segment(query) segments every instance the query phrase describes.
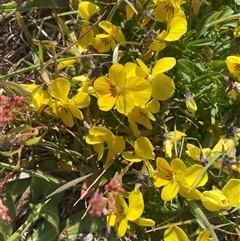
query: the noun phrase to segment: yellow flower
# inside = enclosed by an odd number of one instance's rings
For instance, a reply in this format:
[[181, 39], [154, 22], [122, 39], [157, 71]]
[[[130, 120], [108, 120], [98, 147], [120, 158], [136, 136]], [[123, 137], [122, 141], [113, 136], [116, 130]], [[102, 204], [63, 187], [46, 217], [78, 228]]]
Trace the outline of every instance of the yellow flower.
[[153, 51], [159, 51], [166, 47], [166, 42], [170, 42], [179, 40], [186, 32], [187, 30], [187, 24], [186, 17], [184, 13], [180, 8], [178, 11], [174, 13], [173, 17], [170, 18], [167, 22], [167, 30], [164, 30], [160, 33], [157, 36], [154, 40], [149, 46], [148, 48]]
[[84, 118], [82, 112], [78, 109], [87, 107], [90, 103], [90, 98], [88, 94], [84, 92], [80, 92], [74, 96], [70, 99], [69, 100], [68, 96], [70, 89], [70, 84], [68, 80], [64, 78], [61, 77], [54, 79], [51, 84], [52, 85], [48, 87], [48, 92], [53, 99], [49, 102], [49, 106], [50, 106], [53, 112], [57, 117], [61, 118], [64, 124], [70, 127], [74, 126], [74, 122], [73, 117], [75, 117], [81, 120]]
[[170, 21], [173, 17], [175, 13], [175, 12], [180, 10], [180, 5], [184, 2], [181, 0], [177, 0], [179, 1], [173, 0], [153, 0], [153, 1], [157, 6], [154, 10], [154, 12], [156, 19], [163, 21], [167, 21], [166, 22]]
[[47, 104], [48, 106], [49, 100], [50, 102], [50, 97], [49, 93], [45, 90], [44, 90], [42, 86], [38, 86], [34, 84], [21, 84], [21, 86], [22, 86], [28, 90], [32, 91], [31, 96], [31, 103], [33, 106], [35, 111], [40, 112], [44, 109]]
[[222, 193], [227, 197], [232, 208], [233, 207], [238, 207], [240, 204], [240, 180], [238, 179], [230, 179], [222, 189]]
[[152, 144], [147, 137], [139, 137], [134, 143], [134, 151], [126, 151], [122, 153], [122, 157], [127, 160], [131, 162], [139, 162], [143, 160], [143, 159], [148, 160], [150, 159], [151, 160], [155, 159], [154, 148], [152, 145]]
[[144, 208], [144, 204], [143, 197], [141, 192], [137, 190], [133, 190], [129, 195], [129, 207], [126, 203], [126, 202], [121, 194], [114, 195], [116, 214], [111, 214], [107, 216], [107, 223], [111, 226], [115, 226], [120, 237], [124, 236], [128, 228], [128, 223], [129, 221], [134, 222], [140, 226], [151, 226], [156, 225], [154, 221], [150, 219], [141, 218], [140, 216], [142, 215]]
[[[190, 241], [188, 237], [184, 231], [180, 228], [178, 226], [174, 226], [165, 230], [164, 235], [164, 241]], [[197, 241], [212, 241], [212, 238], [210, 238], [210, 234], [209, 230], [202, 230], [204, 231], [200, 232], [196, 240]]]
[[237, 139], [233, 138], [227, 138], [225, 134], [224, 136], [222, 136], [214, 147], [213, 147], [211, 155], [212, 157], [217, 153], [222, 153], [223, 149], [224, 149], [224, 150], [226, 154], [226, 155], [230, 156], [235, 147], [238, 145], [238, 141], [236, 141], [240, 138], [238, 136]]
[[201, 200], [204, 207], [210, 211], [218, 211], [224, 209], [229, 209], [232, 207], [238, 207], [240, 204], [240, 180], [238, 179], [230, 179], [222, 189], [222, 191], [221, 191], [217, 188], [214, 185], [213, 190], [209, 191], [206, 191], [202, 192], [203, 196]]
[[184, 137], [187, 135], [181, 132], [176, 130], [177, 131], [171, 131], [167, 133], [165, 133], [165, 141], [163, 142], [165, 155], [170, 158], [172, 157], [172, 150], [175, 142], [179, 141]]
[[205, 148], [201, 149], [189, 143], [188, 142], [187, 147], [186, 154], [193, 159], [193, 160], [198, 162], [204, 165], [206, 165], [206, 161], [207, 161], [211, 153], [211, 149], [209, 148]]
[[100, 11], [100, 8], [95, 4], [91, 2], [85, 1], [80, 1], [78, 5], [78, 10], [80, 17], [86, 20], [89, 20], [91, 17], [92, 16], [96, 13]]
[[92, 43], [94, 48], [98, 50], [99, 54], [100, 53], [108, 52], [110, 49], [110, 47], [113, 51], [115, 48], [115, 43], [113, 39], [110, 35], [106, 34], [97, 34], [93, 40], [93, 42]]
[[240, 80], [240, 57], [238, 56], [228, 56], [226, 60], [226, 62], [228, 69], [232, 75], [236, 77], [238, 80], [239, 82]]
[[189, 92], [187, 92], [186, 95], [186, 106], [189, 112], [191, 112], [192, 114], [196, 114], [195, 113], [197, 110], [197, 106], [193, 97], [191, 93]]
[[171, 161], [171, 166], [165, 159], [157, 157], [156, 162], [158, 172], [154, 177], [155, 180], [154, 185], [157, 187], [163, 187], [161, 194], [161, 198], [165, 201], [170, 201], [177, 196], [178, 192], [183, 196], [187, 198], [196, 199], [201, 199], [201, 193], [195, 188], [203, 185], [207, 182], [208, 178], [206, 173], [199, 179], [193, 188], [191, 188], [197, 177], [203, 169], [203, 167], [199, 165], [194, 165], [188, 168], [187, 169], [185, 165], [181, 159], [176, 158]]
[[110, 50], [110, 47], [113, 51], [115, 48], [115, 44], [114, 39], [118, 43], [122, 45], [126, 45], [126, 41], [123, 33], [119, 27], [112, 24], [111, 22], [107, 21], [101, 21], [99, 24], [100, 27], [108, 33], [106, 34], [97, 34], [93, 40], [92, 45], [93, 43], [93, 47], [99, 51], [100, 53], [107, 52]]
[[136, 76], [127, 78], [124, 66], [120, 64], [113, 64], [109, 70], [109, 77], [105, 77], [103, 76], [96, 79], [94, 83], [94, 88], [98, 97], [98, 104], [100, 109], [104, 111], [109, 111], [115, 106], [118, 111], [123, 114], [127, 114], [131, 112], [134, 106], [140, 106], [145, 105], [150, 98], [151, 92], [151, 87], [149, 83], [145, 80]]
[[125, 148], [125, 141], [121, 137], [117, 136], [114, 135], [111, 131], [104, 127], [94, 127], [89, 130], [89, 134], [87, 135], [85, 140], [88, 144], [93, 145], [93, 149], [98, 153], [97, 161], [98, 159], [98, 161], [102, 159], [104, 152], [104, 143], [106, 143], [108, 147], [108, 152], [105, 163], [106, 167], [115, 155], [122, 152]]
[[134, 108], [128, 115], [128, 120], [130, 124], [131, 129], [132, 129], [135, 136], [138, 137], [140, 134], [137, 123], [138, 124], [140, 124], [148, 129], [152, 130], [152, 125], [150, 120], [154, 121], [156, 120], [153, 114], [156, 113], [158, 113], [160, 109], [160, 105], [158, 101], [155, 99], [150, 100], [145, 106], [140, 107], [136, 106]]
[[201, 194], [203, 194], [203, 196], [201, 199], [203, 206], [210, 211], [218, 211], [222, 209], [230, 209], [231, 207], [227, 198], [219, 189], [214, 186], [212, 191], [205, 191]]
[[140, 65], [141, 69], [140, 73], [138, 73], [139, 68], [136, 64], [137, 67], [133, 68], [132, 72], [136, 72], [137, 76], [142, 76], [147, 77], [152, 86], [152, 95], [154, 99], [163, 101], [168, 99], [173, 95], [175, 87], [173, 80], [169, 77], [164, 74], [163, 73], [171, 69], [175, 66], [176, 62], [176, 59], [172, 57], [165, 57], [161, 59], [157, 61], [157, 62], [154, 66], [151, 74], [144, 62], [139, 59], [137, 59], [138, 64]]
[[[94, 32], [91, 28], [91, 26], [87, 23], [86, 22], [82, 24], [81, 29], [79, 35], [79, 37], [82, 36], [79, 41], [78, 40], [77, 47], [80, 46], [78, 45], [86, 47], [87, 46], [93, 42]], [[87, 32], [86, 34], [84, 33]]]

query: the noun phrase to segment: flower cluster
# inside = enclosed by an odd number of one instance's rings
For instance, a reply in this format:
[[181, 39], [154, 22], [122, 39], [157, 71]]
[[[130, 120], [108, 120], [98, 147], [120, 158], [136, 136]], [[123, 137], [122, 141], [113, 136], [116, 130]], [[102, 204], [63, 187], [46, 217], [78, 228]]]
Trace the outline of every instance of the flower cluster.
[[10, 218], [8, 213], [9, 209], [3, 204], [4, 198], [2, 197], [0, 197], [0, 220], [2, 220], [6, 223], [8, 224], [12, 221], [11, 218]]
[[[210, 47], [216, 44], [211, 34], [205, 39], [206, 23], [199, 25], [197, 30], [187, 30], [192, 19], [184, 14], [189, 10], [196, 18], [205, 1], [194, 0], [189, 2], [181, 0], [153, 0], [149, 1], [119, 1], [112, 7], [108, 3], [88, 1], [80, 1], [78, 5], [78, 14], [81, 24], [73, 36], [68, 36], [72, 43], [65, 59], [60, 60], [56, 67], [59, 72], [59, 77], [54, 78], [47, 87], [32, 85], [22, 85], [31, 91], [31, 105], [35, 111], [59, 118], [67, 126], [78, 133], [80, 128], [73, 126], [84, 120], [94, 123], [83, 138], [88, 149], [93, 149], [97, 167], [114, 173], [115, 178], [106, 177], [110, 182], [103, 187], [99, 184], [99, 192], [89, 200], [90, 212], [93, 216], [105, 215], [109, 226], [114, 227], [120, 238], [137, 225], [143, 227], [153, 227], [156, 222], [149, 218], [143, 218], [145, 208], [144, 203], [146, 190], [151, 189], [154, 207], [163, 206], [174, 211], [173, 206], [180, 209], [180, 205], [187, 205], [187, 201], [192, 200], [203, 207], [204, 211], [217, 212], [223, 210], [227, 211], [240, 205], [240, 179], [231, 177], [232, 172], [237, 176], [240, 172], [237, 156], [240, 135], [240, 131], [235, 122], [228, 124], [231, 120], [238, 117], [238, 110], [235, 114], [227, 109], [225, 101], [230, 105], [238, 105], [240, 90], [240, 56], [225, 56], [220, 63], [210, 62], [212, 58], [216, 57]], [[153, 180], [147, 187], [142, 184], [129, 185], [123, 181], [125, 177], [133, 172], [133, 167]], [[164, 241], [179, 240], [189, 241], [188, 235], [180, 228], [169, 226], [164, 233]], [[198, 229], [197, 241], [212, 240], [208, 231], [202, 227]], [[77, 74], [73, 77], [63, 72], [75, 65]], [[192, 46], [203, 48], [193, 61]], [[123, 6], [125, 10], [119, 10], [123, 15], [119, 15], [120, 20], [113, 15]], [[225, 174], [218, 187], [216, 179], [220, 177]], [[130, 31], [135, 33], [131, 36], [126, 26], [130, 26]], [[218, 130], [221, 125], [226, 127], [224, 131]], [[138, 20], [137, 28], [131, 21], [135, 23], [134, 18]], [[218, 85], [222, 86], [223, 91], [217, 91]], [[102, 9], [107, 9], [107, 18], [104, 14]], [[228, 80], [223, 83], [218, 78]], [[118, 160], [124, 158], [124, 163]], [[218, 18], [214, 15], [211, 19]], [[202, 76], [206, 79], [203, 83]], [[104, 121], [100, 122], [101, 117]]]
[[0, 95], [0, 126], [2, 126], [6, 124], [11, 122], [14, 118], [14, 110], [21, 109], [19, 108], [23, 107], [24, 101], [25, 98], [22, 96], [17, 96], [7, 97], [3, 95]]

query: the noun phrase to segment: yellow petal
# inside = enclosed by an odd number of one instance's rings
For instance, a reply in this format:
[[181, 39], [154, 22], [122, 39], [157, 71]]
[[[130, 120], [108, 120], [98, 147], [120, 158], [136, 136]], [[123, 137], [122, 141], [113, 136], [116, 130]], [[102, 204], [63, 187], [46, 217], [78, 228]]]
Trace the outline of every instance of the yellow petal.
[[234, 207], [240, 206], [240, 180], [238, 179], [233, 179], [231, 178], [224, 187], [223, 186], [222, 192], [228, 199], [231, 206]]
[[[185, 180], [186, 180], [188, 185], [191, 186], [195, 181], [198, 176], [202, 171], [204, 168], [203, 166], [199, 165], [193, 165], [188, 168], [187, 169], [185, 173]], [[204, 186], [208, 180], [208, 176], [207, 172], [206, 172], [201, 175], [202, 176], [198, 179], [197, 183], [194, 184], [194, 187]]]
[[155, 224], [155, 221], [151, 219], [143, 218], [139, 217], [141, 218], [139, 218], [133, 222], [135, 223], [139, 226], [147, 227], [152, 226], [156, 225]]
[[134, 153], [136, 152], [130, 151], [126, 151], [122, 153], [122, 157], [127, 160], [131, 162], [140, 162], [142, 161], [142, 157], [139, 156]]
[[203, 206], [210, 211], [218, 211], [222, 209], [229, 209], [230, 207], [230, 205], [227, 198], [226, 197], [220, 190], [216, 189], [217, 190], [206, 191], [202, 192], [203, 196], [201, 199]]
[[133, 221], [137, 219], [142, 215], [144, 207], [144, 203], [142, 193], [139, 191], [135, 190], [131, 192], [129, 196], [129, 212], [127, 214], [127, 218], [129, 221]]
[[134, 149], [137, 155], [142, 157], [144, 159], [148, 159], [152, 160], [155, 159], [154, 148], [148, 138], [144, 137], [140, 137], [135, 141], [134, 145]]
[[35, 90], [38, 86], [35, 84], [21, 84], [21, 86], [22, 86], [26, 89], [30, 91], [31, 91]]
[[115, 44], [111, 36], [110, 36], [106, 34], [97, 34], [93, 40], [92, 39], [92, 44], [95, 49], [98, 50], [99, 53], [104, 53], [109, 51], [111, 47], [112, 51], [115, 47]]
[[133, 95], [132, 92], [128, 91], [129, 90], [122, 89], [121, 92], [121, 94], [117, 97], [116, 102], [116, 107], [117, 111], [125, 115], [126, 115], [131, 112], [135, 105], [135, 100]]
[[98, 136], [88, 135], [87, 135], [85, 139], [85, 140], [88, 144], [93, 145], [99, 144], [104, 142], [102, 138]]
[[151, 96], [152, 88], [148, 81], [142, 78], [136, 77], [131, 77], [127, 79], [126, 85], [126, 89], [128, 89], [133, 94], [136, 106], [141, 106], [146, 104], [149, 100]]
[[169, 164], [165, 159], [159, 157], [156, 159], [156, 163], [158, 172], [154, 177], [155, 181], [154, 184], [156, 187], [160, 187], [165, 185], [172, 181], [173, 179], [173, 175], [174, 175], [172, 170]]
[[93, 147], [94, 151], [98, 153], [97, 159], [98, 161], [102, 159], [104, 152], [104, 144], [102, 143], [98, 144], [93, 145]]
[[164, 148], [165, 156], [171, 158], [172, 156], [172, 151], [173, 145], [172, 141], [168, 140], [167, 140], [163, 142]]
[[186, 171], [186, 167], [184, 163], [181, 159], [178, 158], [174, 158], [171, 162], [171, 167], [174, 172], [177, 173], [185, 172]]
[[77, 94], [71, 99], [70, 104], [72, 104], [76, 105], [76, 107], [80, 108], [84, 108], [88, 106], [89, 106], [91, 98], [90, 100], [90, 98], [88, 94], [84, 92], [80, 92]]
[[78, 44], [80, 44], [84, 46], [87, 46], [93, 42], [94, 33], [90, 26], [88, 25], [90, 24], [84, 23], [83, 24], [81, 27], [81, 30], [79, 34], [79, 36], [82, 36], [79, 41]]
[[179, 190], [179, 185], [176, 181], [172, 181], [170, 182], [166, 185], [163, 188], [161, 194], [161, 198], [165, 201], [170, 201], [177, 196], [177, 194]]
[[228, 69], [231, 73], [233, 76], [237, 77], [240, 82], [240, 57], [238, 56], [228, 56], [226, 60], [226, 62]]
[[40, 112], [41, 112], [44, 107], [49, 103], [50, 99], [49, 93], [45, 90], [43, 90], [42, 86], [41, 86], [37, 87], [37, 88], [33, 90], [31, 97], [32, 97], [31, 101], [34, 107], [34, 110]]
[[109, 215], [107, 215], [106, 220], [107, 218], [107, 222], [109, 226], [114, 226], [116, 224], [117, 216], [113, 214]]
[[193, 160], [198, 161], [201, 159], [201, 154], [203, 158], [207, 158], [211, 153], [211, 149], [209, 148], [203, 148], [202, 150], [199, 148], [189, 143], [187, 144], [187, 148], [188, 150], [186, 152], [188, 156], [192, 158]]
[[191, 112], [192, 114], [196, 114], [195, 113], [197, 110], [197, 106], [193, 97], [191, 93], [189, 92], [187, 92], [186, 95], [186, 106], [189, 112]]
[[94, 127], [90, 129], [89, 132], [90, 135], [101, 136], [109, 135], [113, 135], [111, 131], [108, 129], [104, 127]]
[[126, 19], [129, 20], [131, 19], [135, 12], [133, 10], [129, 5], [126, 5], [125, 9], [126, 11]]
[[191, 188], [190, 186], [187, 186], [180, 184], [179, 190], [179, 194], [184, 197], [188, 199], [199, 200], [203, 197], [202, 193], [195, 188]]
[[120, 237], [124, 236], [127, 230], [128, 225], [128, 221], [126, 217], [124, 218], [123, 218], [118, 222], [120, 222], [118, 228], [118, 233], [119, 237]]
[[136, 60], [138, 64], [139, 64], [143, 71], [144, 71], [145, 75], [148, 75], [149, 73], [149, 72], [148, 68], [142, 60], [137, 58]]
[[128, 78], [137, 76], [141, 78], [145, 78], [146, 76], [146, 74], [142, 68], [143, 67], [141, 67], [134, 63], [130, 62], [129, 62], [124, 65], [124, 66], [127, 77]]
[[71, 112], [70, 114], [70, 110], [66, 108], [60, 108], [62, 109], [58, 110], [57, 115], [57, 117], [61, 118], [61, 119], [65, 125], [69, 126], [67, 127], [72, 127], [74, 125], [74, 121]]
[[180, 228], [176, 226], [172, 226], [174, 227], [171, 227], [165, 230], [164, 235], [164, 241], [190, 241], [185, 232]]
[[94, 83], [94, 88], [98, 96], [98, 104], [100, 109], [106, 111], [110, 110], [115, 104], [116, 100], [116, 96], [113, 96], [111, 86], [115, 86], [114, 82], [112, 80], [105, 77], [100, 77], [96, 79]]
[[159, 112], [160, 108], [160, 104], [159, 101], [153, 98], [152, 100], [147, 103], [146, 108], [151, 112], [154, 114]]
[[110, 146], [109, 148], [114, 154], [118, 154], [122, 152], [125, 148], [125, 140], [122, 138], [118, 136], [114, 136], [113, 140], [113, 144], [111, 148]]
[[69, 105], [68, 107], [71, 112], [72, 115], [76, 118], [82, 120], [84, 119], [84, 117], [82, 113], [77, 107], [78, 106], [73, 105]]
[[124, 66], [120, 64], [114, 64], [110, 67], [109, 72], [109, 76], [112, 81], [120, 88], [121, 88], [125, 87], [126, 83], [126, 74]]
[[52, 85], [48, 87], [48, 91], [51, 96], [59, 100], [62, 100], [66, 102], [68, 101], [68, 94], [70, 90], [70, 84], [68, 80], [62, 77], [61, 77], [54, 79], [51, 84]]
[[80, 17], [86, 20], [89, 20], [91, 16], [92, 16], [96, 13], [100, 11], [100, 8], [95, 4], [91, 2], [85, 1], [80, 1], [80, 3], [78, 5], [78, 9]]
[[174, 11], [174, 7], [168, 2], [170, 1], [158, 1], [157, 6], [154, 10], [154, 12], [156, 19], [160, 20], [161, 21], [168, 21], [172, 19]]
[[178, 40], [186, 33], [187, 29], [187, 22], [185, 18], [179, 17], [174, 17], [170, 23], [169, 28], [169, 34], [165, 38], [164, 40], [169, 42], [173, 41], [177, 41]]
[[208, 230], [202, 230], [204, 231], [200, 232], [196, 240], [197, 241], [212, 241], [212, 239], [210, 237], [210, 231]]
[[126, 43], [126, 41], [123, 33], [119, 27], [118, 26], [114, 26], [111, 22], [107, 21], [101, 21], [99, 24], [99, 26], [103, 29], [112, 37], [119, 43], [125, 45]]
[[173, 94], [175, 89], [175, 85], [172, 79], [169, 77], [163, 74], [156, 74], [152, 80], [152, 95], [155, 99], [164, 101], [165, 100], [169, 99]]
[[159, 73], [163, 73], [173, 68], [176, 64], [176, 59], [172, 57], [164, 57], [157, 61], [157, 62], [154, 66], [153, 70], [152, 71], [152, 78], [155, 78]]
[[230, 156], [233, 150], [237, 144], [235, 140], [232, 138], [225, 138], [225, 136], [223, 136], [223, 138], [222, 136], [212, 150], [211, 155], [212, 156], [213, 156], [217, 153], [222, 153], [223, 148], [224, 150], [226, 155]]
[[131, 120], [139, 124], [140, 124], [149, 129], [152, 129], [152, 125], [149, 119], [149, 111], [146, 109], [141, 108], [136, 106], [129, 115], [130, 117], [131, 115]]
[[60, 62], [59, 63], [57, 66], [57, 70], [59, 70], [59, 71], [69, 66], [70, 65], [71, 65], [77, 62], [77, 59], [70, 59], [68, 60], [64, 60]]

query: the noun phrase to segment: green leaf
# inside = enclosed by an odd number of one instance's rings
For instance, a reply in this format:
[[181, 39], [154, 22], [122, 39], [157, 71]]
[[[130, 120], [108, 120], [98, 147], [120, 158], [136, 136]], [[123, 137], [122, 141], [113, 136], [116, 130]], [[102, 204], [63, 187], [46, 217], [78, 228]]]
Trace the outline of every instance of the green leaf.
[[[58, 233], [58, 229], [54, 226], [47, 220], [45, 219], [43, 223], [40, 225], [38, 227], [34, 232], [32, 236], [27, 240], [31, 241], [35, 240], [40, 241], [47, 241], [45, 240], [51, 241], [55, 239], [57, 237]], [[54, 217], [49, 216], [48, 218], [49, 218], [53, 219]], [[55, 216], [56, 218], [56, 215]]]
[[42, 137], [43, 136], [38, 136], [40, 137], [34, 137], [24, 142], [25, 145], [30, 146], [35, 145], [41, 141]]
[[234, 11], [228, 6], [224, 6], [224, 9], [222, 9], [218, 12], [214, 18], [215, 18], [215, 20], [221, 19], [226, 17], [232, 15]]
[[59, 193], [64, 191], [73, 186], [84, 180], [90, 176], [93, 175], [91, 174], [93, 173], [89, 174], [79, 178], [77, 178], [65, 184], [58, 188], [53, 192], [46, 197], [47, 199]]
[[198, 223], [204, 229], [208, 229], [210, 231], [213, 241], [219, 241], [219, 240], [212, 226], [212, 225], [207, 218], [201, 209], [194, 200], [187, 200], [187, 203], [190, 208], [192, 211], [194, 216], [195, 216]]
[[213, 39], [198, 39], [200, 40], [195, 40], [188, 43], [186, 45], [187, 48], [192, 47], [198, 47], [207, 46], [211, 46], [215, 45], [214, 41], [211, 40]]
[[78, 236], [79, 233], [93, 233], [101, 230], [106, 227], [106, 221], [104, 217], [93, 218], [93, 217], [87, 214], [83, 219], [80, 218], [84, 216], [85, 211], [79, 211], [71, 216], [60, 224], [60, 228], [61, 230], [66, 229], [68, 234], [68, 239], [72, 239]]
[[200, 23], [196, 31], [197, 35], [196, 37], [198, 40], [200, 36], [204, 35], [207, 31], [207, 29], [210, 27], [206, 26], [206, 25], [210, 23], [214, 17], [216, 13], [217, 12], [212, 12], [208, 14], [204, 17], [203, 18]]
[[190, 60], [186, 59], [180, 59], [177, 61], [179, 69], [187, 75], [191, 77], [195, 77], [196, 75], [195, 70], [195, 66]]
[[44, 205], [43, 206], [40, 212], [40, 215], [45, 219], [42, 223], [42, 224], [38, 226], [38, 227], [33, 234], [30, 239], [31, 240], [45, 241], [46, 240], [52, 240], [57, 237], [57, 236], [59, 232], [59, 224], [58, 207], [58, 203], [61, 199], [58, 194], [58, 197], [54, 199], [53, 199]]
[[6, 184], [6, 191], [11, 193], [12, 199], [15, 201], [26, 189], [29, 184], [30, 181], [29, 180], [30, 176], [27, 174], [25, 174], [27, 178], [25, 179], [20, 179], [21, 173], [16, 180], [10, 181]]
[[0, 155], [1, 155], [5, 157], [11, 157], [15, 154], [18, 153], [18, 150], [13, 150], [15, 151], [0, 151]]
[[68, 5], [67, 0], [40, 0], [42, 1], [36, 0], [28, 0], [21, 3], [19, 4], [17, 8], [17, 10], [29, 10], [34, 8], [41, 9], [67, 9], [68, 7]]
[[238, 5], [240, 5], [240, 0], [234, 0], [234, 2]]
[[31, 181], [31, 188], [33, 200], [37, 200], [41, 198], [43, 199], [46, 196], [61, 185], [63, 182], [63, 180], [60, 180], [50, 176], [48, 176], [48, 180], [50, 181], [47, 181], [44, 179], [37, 177], [33, 177]]

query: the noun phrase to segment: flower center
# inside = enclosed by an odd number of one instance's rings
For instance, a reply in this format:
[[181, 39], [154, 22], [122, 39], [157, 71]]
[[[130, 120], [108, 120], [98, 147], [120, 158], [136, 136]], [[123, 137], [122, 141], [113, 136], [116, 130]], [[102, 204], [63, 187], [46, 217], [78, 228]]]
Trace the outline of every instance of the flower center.
[[240, 72], [240, 64], [235, 64], [234, 69], [236, 71]]
[[173, 180], [175, 179], [175, 176], [173, 172], [169, 170], [166, 170], [167, 174], [166, 175], [167, 180], [170, 180], [168, 181]]
[[174, 11], [174, 7], [170, 5], [166, 5], [165, 8], [166, 12], [171, 12], [173, 15]]
[[104, 39], [101, 39], [101, 41], [105, 46], [110, 45], [110, 39], [106, 38], [102, 38]]
[[119, 95], [120, 95], [120, 88], [118, 86], [114, 85], [110, 85], [110, 89], [109, 89], [111, 93], [111, 96], [115, 98]]

